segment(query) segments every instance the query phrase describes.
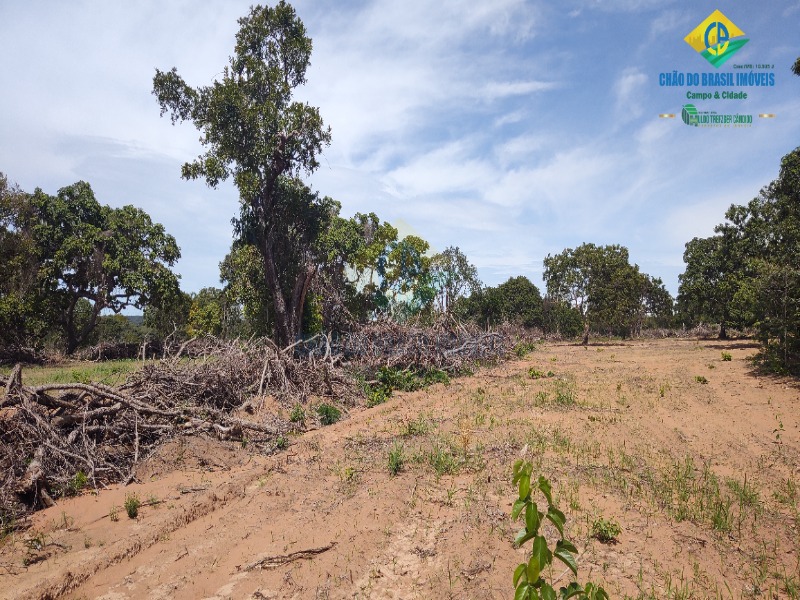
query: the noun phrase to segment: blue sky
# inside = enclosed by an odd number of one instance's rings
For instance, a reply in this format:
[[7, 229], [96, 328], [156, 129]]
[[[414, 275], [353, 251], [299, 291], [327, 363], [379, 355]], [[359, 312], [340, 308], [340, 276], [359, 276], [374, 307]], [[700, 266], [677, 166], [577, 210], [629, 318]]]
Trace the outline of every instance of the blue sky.
[[[636, 0], [576, 0], [560, 2], [505, 0], [487, 2], [403, 0], [301, 1], [293, 3], [315, 44], [307, 84], [296, 96], [318, 106], [334, 137], [309, 183], [342, 203], [344, 216], [368, 211], [428, 240], [436, 251], [455, 244], [465, 252], [486, 284], [495, 285], [514, 275], [527, 275], [541, 288], [542, 258], [585, 242], [623, 244], [644, 271], [663, 278], [673, 295], [677, 290], [684, 244], [693, 237], [711, 235], [730, 203], [746, 203], [777, 175], [780, 158], [800, 144], [800, 80], [789, 69], [799, 55], [800, 0], [713, 3]], [[0, 2], [0, 67], [4, 84], [0, 99], [0, 169], [27, 191], [39, 186], [49, 193], [81, 179], [89, 182], [101, 203], [140, 206], [177, 238], [183, 256], [176, 268], [187, 292], [218, 284], [218, 265], [232, 242], [230, 219], [239, 211], [236, 190], [229, 184], [214, 190], [180, 179], [180, 165], [202, 152], [191, 124], [172, 126], [151, 95], [153, 70], [175, 67], [191, 85], [206, 85], [220, 73], [232, 51], [238, 18], [246, 14], [251, 2], [138, 1], [134, 2]], [[659, 87], [659, 72], [734, 72], [735, 65], [774, 64], [775, 87], [747, 87], [748, 99], [695, 102], [697, 109], [754, 114], [752, 128], [689, 128], [679, 118], [687, 90], [709, 91], [698, 87]], [[751, 39], [735, 57], [716, 70], [682, 39], [715, 9], [719, 9]], [[676, 119], [659, 119], [659, 113], [676, 113]], [[758, 119], [758, 113], [775, 113], [774, 119]]]

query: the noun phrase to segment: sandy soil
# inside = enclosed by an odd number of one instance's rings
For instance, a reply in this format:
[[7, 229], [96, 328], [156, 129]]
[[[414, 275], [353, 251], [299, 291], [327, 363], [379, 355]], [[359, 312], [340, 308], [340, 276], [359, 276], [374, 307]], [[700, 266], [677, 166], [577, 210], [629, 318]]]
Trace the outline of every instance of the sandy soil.
[[[758, 375], [748, 360], [756, 347], [746, 342], [667, 340], [592, 345], [546, 344], [525, 357], [416, 393], [400, 393], [380, 407], [355, 411], [339, 423], [292, 438], [286, 451], [267, 457], [209, 440], [177, 440], [141, 469], [141, 483], [66, 500], [36, 515], [27, 532], [7, 537], [0, 548], [0, 598], [196, 599], [417, 598], [512, 598], [512, 571], [525, 554], [511, 544], [519, 525], [508, 516], [515, 494], [510, 479], [511, 466], [523, 451], [552, 482], [571, 537], [579, 548], [579, 580], [601, 582], [615, 598], [796, 598], [800, 592], [800, 543], [797, 482], [800, 478], [800, 389], [796, 380]], [[598, 518], [617, 521], [622, 530], [615, 543], [604, 544], [590, 535]], [[143, 501], [137, 520], [129, 519], [122, 507], [129, 493]], [[389, 472], [389, 453], [402, 453], [403, 469], [394, 477]], [[565, 585], [569, 578], [557, 567], [551, 575]], [[530, 368], [553, 375], [532, 379]]]

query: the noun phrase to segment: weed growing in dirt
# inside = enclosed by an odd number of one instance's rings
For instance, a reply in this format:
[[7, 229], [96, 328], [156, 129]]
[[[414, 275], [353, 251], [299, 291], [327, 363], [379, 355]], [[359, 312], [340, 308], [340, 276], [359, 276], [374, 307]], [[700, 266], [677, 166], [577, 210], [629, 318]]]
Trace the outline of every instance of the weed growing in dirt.
[[621, 526], [615, 520], [611, 519], [607, 520], [602, 517], [600, 517], [592, 523], [591, 530], [591, 537], [592, 537], [603, 543], [617, 543], [617, 538], [621, 533]]
[[708, 381], [706, 377], [699, 375], [698, 375], [694, 377], [694, 379], [697, 383], [704, 384], [708, 384]]
[[354, 482], [358, 477], [358, 471], [353, 467], [349, 465], [343, 466], [338, 462], [332, 467], [333, 471], [337, 476], [341, 482], [345, 484]]
[[278, 450], [283, 450], [287, 448], [289, 444], [289, 441], [287, 437], [280, 435], [278, 435], [275, 440], [275, 448]]
[[88, 476], [80, 469], [67, 484], [63, 492], [65, 496], [77, 496], [88, 484]]
[[404, 449], [401, 444], [395, 443], [389, 453], [388, 460], [388, 467], [389, 473], [393, 476], [395, 476], [402, 471], [405, 462]]
[[774, 499], [781, 504], [792, 507], [796, 505], [798, 496], [798, 490], [797, 485], [793, 479], [788, 478], [779, 490], [776, 490], [773, 494]]
[[109, 517], [112, 522], [116, 522], [119, 521], [119, 506], [114, 505], [110, 508], [109, 513]]
[[431, 431], [433, 427], [432, 423], [422, 415], [420, 415], [414, 420], [407, 420], [402, 423], [400, 431], [400, 435], [403, 437], [411, 437], [420, 435], [424, 435]]
[[305, 411], [301, 405], [295, 405], [290, 414], [290, 420], [292, 423], [303, 424], [306, 418]]
[[522, 359], [530, 353], [536, 350], [536, 344], [531, 342], [519, 342], [514, 348], [514, 353], [518, 358]]
[[[520, 546], [533, 539], [529, 561], [518, 565], [514, 572], [513, 583], [516, 589], [515, 600], [556, 599], [552, 570], [553, 558], [557, 558], [562, 562], [577, 576], [576, 546], [564, 537], [565, 516], [553, 503], [551, 486], [548, 480], [541, 475], [536, 482], [530, 481], [533, 467], [528, 461], [518, 460], [513, 466], [513, 482], [519, 489], [518, 499], [514, 502], [511, 515], [513, 520], [524, 517], [524, 527], [516, 536], [515, 545]], [[603, 588], [588, 582], [584, 587], [575, 580], [567, 586], [560, 588], [558, 597], [564, 599], [575, 597], [581, 600], [608, 600], [608, 595]], [[554, 548], [549, 548], [547, 540], [539, 531], [546, 519], [557, 529], [559, 537]], [[539, 511], [536, 502], [532, 499], [531, 492], [541, 491], [547, 502], [547, 513]]]
[[332, 425], [341, 419], [341, 411], [336, 407], [326, 403], [322, 403], [317, 407], [316, 411], [319, 417], [320, 423], [324, 426]]
[[367, 398], [366, 407], [374, 407], [387, 401], [395, 390], [402, 391], [415, 391], [439, 383], [450, 384], [450, 378], [446, 372], [435, 368], [427, 369], [400, 369], [388, 367], [381, 367], [375, 377], [375, 382], [368, 383], [362, 379], [362, 386]]
[[748, 485], [746, 473], [742, 484], [736, 479], [727, 479], [726, 484], [738, 501], [740, 506], [759, 511], [761, 506], [760, 501], [760, 496], [759, 492], [752, 484], [752, 482]]
[[575, 406], [576, 402], [574, 386], [565, 381], [557, 381], [554, 390], [554, 394], [553, 401], [556, 406], [563, 407]]
[[0, 508], [0, 545], [4, 542], [6, 538], [12, 534], [16, 528], [17, 523], [16, 519], [12, 513], [8, 512], [2, 508]]
[[676, 521], [688, 520], [698, 524], [706, 524], [716, 531], [730, 534], [734, 532], [741, 538], [743, 525], [748, 518], [755, 524], [763, 509], [759, 489], [745, 478], [743, 482], [732, 479], [725, 480], [725, 486], [721, 486], [718, 477], [711, 469], [709, 463], [705, 463], [702, 469], [696, 469], [692, 458], [687, 455], [683, 460], [675, 461], [656, 478], [652, 479], [652, 474], [646, 474], [645, 478], [650, 480], [654, 497]]
[[22, 564], [26, 567], [46, 559], [46, 556], [38, 553], [43, 551], [48, 544], [47, 537], [44, 532], [39, 531], [31, 533], [24, 541], [24, 545], [26, 546], [26, 553], [22, 560]]
[[459, 462], [457, 458], [453, 453], [450, 447], [437, 441], [429, 452], [425, 456], [426, 461], [434, 470], [437, 476], [450, 475], [457, 473], [459, 470]]
[[126, 513], [130, 519], [136, 519], [139, 513], [139, 509], [141, 505], [141, 501], [135, 493], [130, 494], [126, 495], [124, 506]]
[[781, 444], [781, 437], [783, 432], [785, 431], [783, 423], [780, 415], [775, 415], [776, 420], [778, 424], [776, 428], [773, 431], [774, 436], [775, 434], [776, 443]]
[[723, 351], [721, 353], [721, 357], [722, 361], [732, 361], [732, 357], [731, 353]]
[[551, 371], [543, 372], [532, 367], [528, 370], [528, 374], [530, 378], [534, 379], [547, 378], [554, 377], [555, 374]]
[[367, 397], [366, 406], [370, 408], [386, 402], [389, 398], [392, 392], [381, 386], [372, 386], [368, 384], [365, 384], [364, 389]]

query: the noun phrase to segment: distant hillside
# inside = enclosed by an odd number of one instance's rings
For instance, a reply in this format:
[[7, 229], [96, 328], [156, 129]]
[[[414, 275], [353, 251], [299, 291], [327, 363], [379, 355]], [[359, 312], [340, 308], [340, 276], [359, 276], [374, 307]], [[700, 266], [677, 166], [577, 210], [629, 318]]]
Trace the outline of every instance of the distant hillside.
[[143, 315], [123, 315], [134, 325], [139, 326], [143, 325]]

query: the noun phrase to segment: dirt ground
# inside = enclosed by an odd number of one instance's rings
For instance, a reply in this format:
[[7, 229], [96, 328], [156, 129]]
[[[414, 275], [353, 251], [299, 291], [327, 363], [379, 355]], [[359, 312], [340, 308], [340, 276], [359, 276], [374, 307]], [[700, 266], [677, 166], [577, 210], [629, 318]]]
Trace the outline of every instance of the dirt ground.
[[[269, 457], [209, 440], [185, 439], [173, 442], [140, 469], [141, 483], [69, 499], [35, 515], [31, 528], [0, 541], [0, 598], [209, 599], [246, 598], [505, 599], [513, 597], [512, 572], [525, 555], [511, 543], [520, 526], [509, 515], [515, 497], [510, 467], [523, 452], [553, 484], [557, 503], [566, 514], [568, 534], [579, 548], [579, 580], [600, 582], [614, 598], [797, 598], [800, 594], [800, 492], [800, 388], [796, 380], [760, 375], [747, 360], [757, 349], [748, 342], [662, 340], [589, 345], [544, 344], [526, 356], [416, 393], [399, 393], [379, 407], [352, 411], [344, 421], [291, 438], [285, 450]], [[591, 535], [600, 518], [620, 524], [616, 542], [602, 543]], [[136, 519], [128, 518], [123, 504], [131, 493], [143, 502]], [[551, 576], [564, 586], [570, 579], [556, 567]], [[396, 475], [389, 474], [390, 454], [402, 465]]]

